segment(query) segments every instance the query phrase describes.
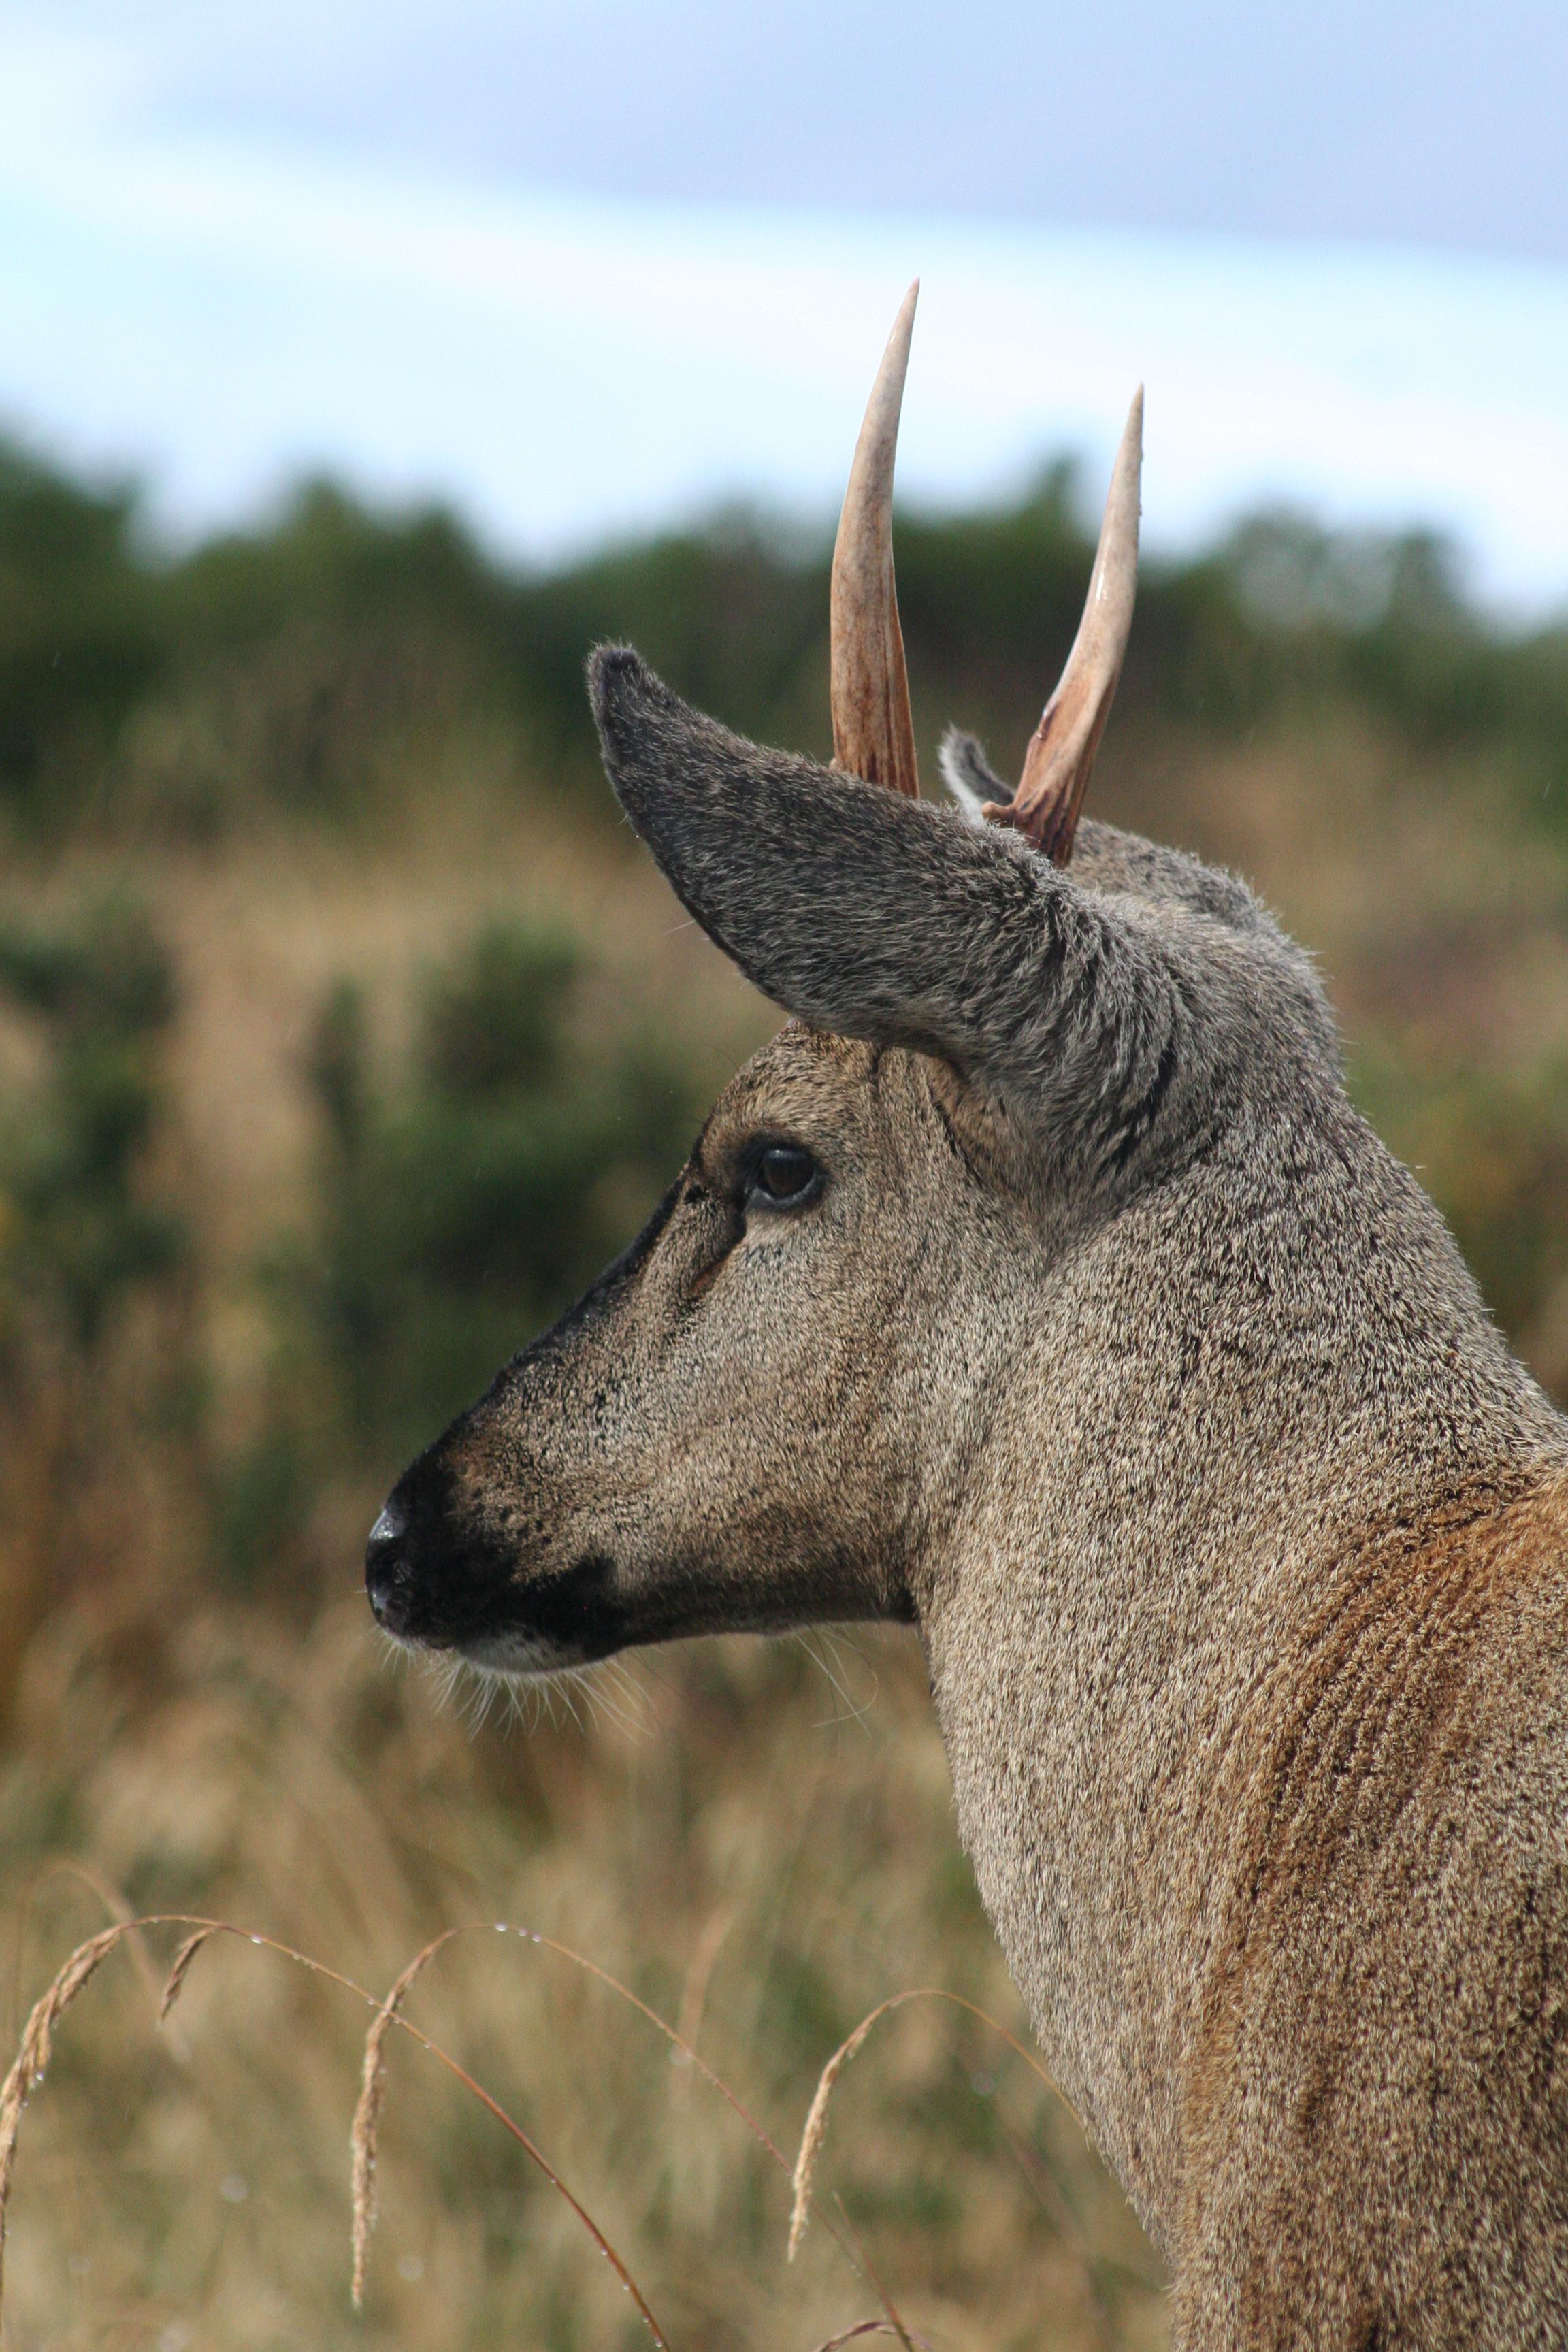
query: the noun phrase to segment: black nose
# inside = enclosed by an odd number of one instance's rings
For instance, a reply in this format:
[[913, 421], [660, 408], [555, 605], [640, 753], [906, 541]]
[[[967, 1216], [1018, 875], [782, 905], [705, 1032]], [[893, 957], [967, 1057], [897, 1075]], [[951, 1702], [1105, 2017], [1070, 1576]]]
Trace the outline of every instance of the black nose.
[[412, 1579], [404, 1546], [407, 1522], [394, 1502], [386, 1505], [370, 1531], [365, 1554], [365, 1581], [370, 1605], [379, 1623], [388, 1632], [397, 1635], [406, 1631]]

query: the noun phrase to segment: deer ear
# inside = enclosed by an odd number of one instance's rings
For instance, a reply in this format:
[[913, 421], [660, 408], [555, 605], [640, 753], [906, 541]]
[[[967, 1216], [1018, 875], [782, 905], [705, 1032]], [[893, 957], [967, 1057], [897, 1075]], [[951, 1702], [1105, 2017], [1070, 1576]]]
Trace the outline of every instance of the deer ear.
[[631, 821], [696, 921], [767, 995], [816, 1027], [935, 1054], [1009, 1098], [1089, 1085], [1104, 1095], [1103, 1051], [1127, 1058], [1110, 1032], [1152, 985], [1168, 993], [1142, 947], [1121, 940], [1113, 919], [1013, 832], [967, 824], [958, 814], [750, 743], [685, 705], [628, 648], [609, 646], [591, 656], [590, 686], [608, 774]]

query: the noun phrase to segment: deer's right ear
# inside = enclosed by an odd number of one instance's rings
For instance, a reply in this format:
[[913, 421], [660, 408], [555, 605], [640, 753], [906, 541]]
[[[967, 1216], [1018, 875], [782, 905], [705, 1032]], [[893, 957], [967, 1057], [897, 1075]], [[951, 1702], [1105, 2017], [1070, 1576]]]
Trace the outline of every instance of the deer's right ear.
[[964, 823], [959, 814], [749, 742], [687, 706], [627, 647], [602, 646], [590, 659], [590, 686], [608, 774], [631, 821], [697, 922], [765, 993], [815, 1027], [937, 1055], [1019, 1108], [1058, 1114], [1076, 1097], [1107, 1105], [1107, 1060], [1135, 1090], [1169, 1042], [1173, 992], [1160, 959], [1015, 832]]

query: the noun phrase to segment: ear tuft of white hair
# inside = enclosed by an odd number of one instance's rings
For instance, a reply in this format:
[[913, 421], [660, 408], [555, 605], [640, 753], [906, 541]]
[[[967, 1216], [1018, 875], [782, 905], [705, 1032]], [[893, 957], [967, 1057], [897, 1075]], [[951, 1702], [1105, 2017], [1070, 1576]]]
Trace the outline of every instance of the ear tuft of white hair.
[[984, 803], [1005, 805], [1014, 797], [1011, 790], [991, 769], [980, 742], [973, 737], [953, 726], [947, 732], [939, 750], [939, 768], [948, 791], [967, 822], [978, 826], [985, 824]]

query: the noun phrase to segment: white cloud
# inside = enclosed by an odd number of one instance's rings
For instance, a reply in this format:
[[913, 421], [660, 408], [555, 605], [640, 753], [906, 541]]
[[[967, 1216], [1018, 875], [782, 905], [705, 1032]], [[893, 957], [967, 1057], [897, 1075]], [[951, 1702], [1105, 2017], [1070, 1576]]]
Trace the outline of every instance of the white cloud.
[[261, 140], [170, 131], [149, 114], [135, 55], [104, 37], [54, 46], [0, 23], [0, 411], [74, 457], [135, 461], [152, 472], [165, 514], [187, 529], [236, 514], [301, 467], [326, 464], [375, 491], [455, 497], [500, 544], [546, 553], [742, 490], [830, 511], [884, 331], [909, 276], [925, 277], [900, 476], [910, 495], [943, 501], [994, 491], [1064, 445], [1107, 456], [1135, 382], [1149, 387], [1146, 528], [1152, 544], [1187, 544], [1260, 498], [1297, 498], [1341, 520], [1433, 520], [1463, 534], [1494, 593], [1537, 604], [1568, 595], [1568, 273], [1542, 267], [1235, 242], [532, 195]]
[[1207, 0], [1194, 9], [1163, 0], [1099, 0], [1093, 8], [1047, 7], [1029, 0], [275, 0], [248, 9], [204, 0], [0, 0], [0, 24], [110, 35], [136, 55], [165, 125], [255, 134], [584, 193], [690, 202], [834, 203], [845, 210], [947, 210], [1068, 224], [1388, 238], [1568, 259], [1568, 181], [1560, 168], [1568, 11], [1553, 0]]

